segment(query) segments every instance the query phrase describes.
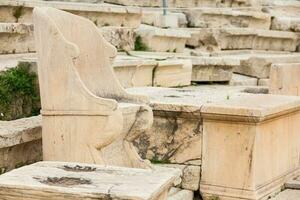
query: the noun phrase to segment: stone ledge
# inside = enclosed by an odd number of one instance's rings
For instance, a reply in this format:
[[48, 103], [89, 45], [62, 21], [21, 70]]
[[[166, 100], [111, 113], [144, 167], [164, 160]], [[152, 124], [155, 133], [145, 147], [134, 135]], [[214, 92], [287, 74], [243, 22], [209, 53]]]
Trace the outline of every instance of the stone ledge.
[[[290, 113], [296, 112], [300, 110], [300, 97], [284, 96], [273, 95], [257, 94], [240, 94], [225, 101], [209, 104], [204, 105], [201, 110], [201, 113], [204, 118], [211, 119], [219, 120], [246, 121], [250, 123], [256, 123], [260, 122], [283, 115], [286, 115]], [[262, 102], [269, 102], [263, 105]]]
[[191, 32], [192, 38], [188, 39], [186, 44], [189, 46], [207, 51], [234, 50], [242, 49], [263, 50], [286, 51], [296, 51], [297, 43], [296, 41], [298, 37], [296, 33], [290, 32], [262, 30], [246, 28], [231, 28], [221, 29], [217, 28], [213, 29], [207, 28], [190, 28], [188, 29], [183, 29]]
[[[5, 22], [13, 22], [32, 23], [32, 11], [34, 7], [51, 7], [67, 11], [72, 13], [89, 19], [93, 22], [99, 27], [104, 26], [119, 26], [132, 27], [136, 28], [140, 25], [142, 16], [142, 9], [135, 7], [128, 7], [104, 4], [82, 3], [66, 2], [52, 1], [16, 0], [2, 0], [0, 3], [0, 21]], [[16, 12], [19, 12], [18, 15], [15, 15]]]
[[245, 28], [269, 29], [271, 22], [271, 16], [268, 14], [262, 12], [256, 8], [243, 9], [231, 8], [193, 8], [184, 10], [184, 12], [187, 16], [189, 23], [190, 27], [211, 28], [236, 27]]
[[40, 116], [36, 116], [36, 117], [25, 118], [11, 121], [0, 121], [0, 148], [5, 148], [36, 140], [38, 140], [42, 138], [41, 118]]
[[9, 197], [28, 199], [42, 199], [52, 197], [67, 199], [74, 199], [74, 195], [80, 199], [111, 198], [131, 200], [137, 199], [146, 200], [150, 199], [157, 200], [166, 200], [168, 191], [173, 185], [180, 171], [175, 169], [166, 169], [162, 168], [151, 170], [96, 165], [88, 164], [53, 162], [39, 162], [10, 172], [0, 176], [0, 193], [2, 197], [11, 198]]
[[95, 12], [116, 13], [120, 13], [124, 14], [128, 13], [137, 14], [141, 14], [141, 9], [136, 7], [130, 7], [118, 6], [106, 4], [81, 3], [70, 2], [48, 1], [44, 1], [24, 0], [3, 0], [0, 2], [0, 6], [21, 6], [30, 8], [39, 7], [52, 7], [54, 8], [69, 11], [67, 10], [76, 11], [82, 11]]

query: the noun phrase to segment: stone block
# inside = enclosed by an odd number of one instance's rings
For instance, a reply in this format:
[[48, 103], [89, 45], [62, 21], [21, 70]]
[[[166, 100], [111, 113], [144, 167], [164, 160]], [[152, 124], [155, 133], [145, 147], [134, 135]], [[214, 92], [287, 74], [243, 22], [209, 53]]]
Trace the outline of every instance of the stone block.
[[100, 30], [102, 34], [105, 39], [119, 50], [122, 50], [129, 51], [134, 49], [135, 37], [134, 29], [133, 28], [123, 27], [101, 27]]
[[254, 55], [250, 55], [239, 58], [241, 59], [240, 66], [235, 68], [235, 72], [246, 75], [259, 78], [269, 78], [270, 76], [270, 72], [272, 64], [283, 63], [295, 63], [300, 62], [300, 54], [296, 53], [297, 54], [264, 54], [258, 55], [260, 54]]
[[295, 63], [293, 64], [278, 64], [272, 65], [270, 75], [270, 82], [269, 86], [271, 95], [272, 94], [285, 95], [290, 95], [299, 96], [300, 94], [300, 82], [299, 78], [300, 72], [300, 63]]
[[133, 87], [139, 87], [152, 86], [153, 84], [153, 72], [157, 65], [157, 61], [152, 60], [138, 59], [127, 60], [123, 59], [117, 59], [113, 64], [114, 71], [118, 79], [124, 88]]
[[187, 16], [188, 22], [190, 27], [207, 28], [222, 28], [226, 27], [227, 28], [232, 27], [243, 28], [264, 29], [269, 30], [271, 23], [271, 16], [268, 14], [262, 12], [255, 8], [251, 9], [214, 8], [195, 8], [184, 11]]
[[0, 174], [22, 166], [42, 160], [42, 143], [41, 139], [42, 135], [41, 121], [41, 117], [33, 117], [29, 118], [25, 118], [11, 121], [0, 121]]
[[[173, 8], [174, 7], [180, 7], [184, 8], [195, 7], [234, 7], [243, 6], [241, 7], [247, 6], [245, 7], [252, 6], [257, 6], [262, 5], [267, 1], [265, 0], [169, 0], [168, 2], [168, 6]], [[144, 1], [136, 0], [105, 0], [105, 2], [121, 5], [141, 6], [144, 7], [162, 7], [162, 2], [159, 0], [142, 0]]]
[[178, 87], [187, 86], [191, 84], [192, 70], [192, 64], [190, 60], [172, 59], [171, 60], [159, 61], [157, 66], [154, 70], [153, 75], [153, 86], [160, 87]]
[[240, 65], [240, 61], [236, 59], [232, 58], [210, 57], [193, 57], [192, 60], [193, 68], [192, 77], [192, 81], [197, 82], [227, 82], [231, 80], [232, 76], [233, 68]]
[[289, 180], [285, 183], [285, 188], [289, 189], [293, 189], [298, 190], [300, 189], [300, 177], [298, 176], [294, 178]]
[[158, 11], [147, 10], [143, 9], [142, 23], [145, 24], [157, 27], [164, 28], [177, 28], [183, 26], [184, 26], [184, 19], [186, 22], [186, 18], [184, 14], [182, 13], [172, 13], [170, 12], [166, 14], [168, 15], [163, 15], [162, 11], [156, 12]]
[[274, 30], [285, 31], [300, 32], [300, 18], [294, 17], [276, 16], [272, 18], [271, 29]]
[[237, 86], [257, 86], [258, 84], [258, 79], [256, 78], [243, 75], [234, 73], [230, 82], [230, 85]]
[[234, 87], [218, 85], [199, 85], [182, 88], [160, 88], [154, 87], [132, 88], [126, 89], [131, 93], [135, 94], [148, 95], [150, 99], [154, 115], [154, 120], [153, 125], [149, 132], [146, 132], [137, 138], [134, 143], [142, 158], [146, 158], [156, 163], [166, 163], [192, 165], [201, 166], [202, 136], [202, 120], [200, 112], [201, 108], [204, 103], [226, 100], [235, 94], [243, 91], [246, 87]]
[[134, 144], [138, 149], [141, 157], [149, 159], [153, 162], [172, 163], [184, 164], [190, 161], [199, 160], [201, 159], [201, 122], [198, 115], [197, 118], [197, 111], [192, 112], [188, 113], [173, 112], [169, 112], [163, 109], [157, 109], [157, 111], [154, 111], [154, 120], [153, 125], [150, 131], [146, 132], [135, 140]]
[[264, 78], [262, 79], [258, 79], [258, 86], [267, 86], [268, 87], [270, 83], [270, 79], [268, 78]]
[[298, 190], [292, 190], [288, 189], [286, 190], [285, 190], [281, 192], [273, 198], [269, 199], [272, 200], [296, 200], [300, 199], [300, 191]]
[[186, 190], [194, 191], [198, 191], [199, 189], [200, 178], [201, 170], [201, 166], [188, 165], [176, 164], [160, 164], [159, 166], [170, 168], [180, 169], [182, 171], [182, 175], [181, 179], [182, 181], [179, 187]]
[[191, 38], [187, 40], [187, 45], [194, 48], [197, 48], [208, 51], [229, 50], [240, 50], [244, 49], [261, 50], [284, 51], [296, 51], [297, 43], [297, 34], [291, 32], [275, 31], [255, 29], [245, 28], [225, 28], [220, 29], [198, 28], [188, 29], [191, 33]]
[[0, 176], [0, 194], [3, 199], [22, 199], [26, 200], [39, 199], [54, 199], [69, 200], [74, 199], [82, 200], [99, 199], [103, 200], [108, 199], [133, 200], [139, 199], [144, 200], [167, 200], [168, 191], [173, 185], [179, 170], [163, 169], [149, 170], [126, 168], [107, 166], [82, 164], [76, 163], [54, 162], [39, 162], [10, 172]]
[[194, 198], [194, 192], [189, 190], [182, 190], [178, 188], [174, 188], [174, 187], [170, 189], [167, 200], [193, 200]]
[[15, 23], [0, 23], [0, 54], [6, 54], [23, 53], [27, 53], [35, 51], [33, 33], [33, 26], [29, 24]]
[[11, 0], [1, 0], [0, 5], [0, 22], [7, 22], [32, 23], [32, 11], [34, 7], [52, 7], [57, 9], [64, 10], [83, 17], [87, 18], [93, 22], [99, 27], [106, 26], [112, 26], [137, 28], [141, 24], [142, 13], [140, 8], [134, 7], [124, 7], [105, 4], [83, 3], [70, 2], [48, 1], [22, 0], [15, 1]]
[[300, 97], [274, 95], [256, 94], [242, 94], [232, 97], [227, 100], [204, 105], [201, 110], [201, 115], [203, 119], [203, 142], [202, 165], [200, 187], [200, 191], [205, 200], [214, 197], [221, 199], [243, 199], [260, 200], [279, 192], [287, 180], [298, 175], [300, 169], [299, 165], [300, 147], [299, 129], [300, 111]]
[[146, 25], [142, 25], [136, 30], [136, 34], [142, 38], [142, 42], [146, 45], [148, 51], [167, 52], [172, 52], [176, 53], [177, 52], [179, 53], [184, 51], [185, 46], [187, 39], [191, 36], [190, 33], [184, 30], [168, 29], [163, 29]]

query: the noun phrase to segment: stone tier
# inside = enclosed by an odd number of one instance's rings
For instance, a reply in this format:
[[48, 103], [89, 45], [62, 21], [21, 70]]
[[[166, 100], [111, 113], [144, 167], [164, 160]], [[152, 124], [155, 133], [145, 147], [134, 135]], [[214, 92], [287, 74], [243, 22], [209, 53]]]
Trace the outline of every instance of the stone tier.
[[147, 51], [166, 52], [176, 52], [180, 53], [184, 51], [185, 46], [186, 42], [191, 36], [191, 35], [188, 31], [184, 30], [170, 29], [163, 29], [151, 26], [146, 25], [142, 25], [136, 30], [136, 34], [141, 37], [142, 41], [140, 41], [144, 44]]
[[51, 7], [67, 11], [80, 16], [88, 18], [98, 26], [109, 26], [128, 27], [135, 28], [139, 26], [141, 22], [142, 14], [141, 9], [136, 7], [127, 7], [104, 4], [82, 3], [65, 2], [53, 1], [17, 0], [1, 0], [0, 5], [0, 22], [9, 22], [32, 23], [32, 11], [34, 7]]
[[207, 51], [230, 50], [245, 50], [247, 49], [256, 50], [287, 51], [296, 52], [298, 35], [292, 32], [275, 31], [254, 29], [246, 28], [224, 28], [220, 29], [218, 28], [214, 29], [206, 28], [196, 28], [192, 29], [184, 29], [189, 30], [193, 37], [187, 40], [187, 45], [193, 48], [201, 49]]
[[[24, 23], [0, 23], [0, 54], [28, 53], [35, 52], [34, 38], [33, 33], [33, 25]], [[135, 39], [135, 34], [133, 28], [125, 27], [118, 27], [106, 26], [108, 27], [103, 27], [99, 29], [105, 39], [117, 48], [116, 49], [129, 51], [134, 49]]]
[[268, 30], [270, 28], [271, 20], [271, 15], [261, 12], [259, 8], [243, 9], [233, 8], [190, 8], [183, 11], [187, 16], [188, 23], [190, 27], [209, 28], [222, 28], [226, 27], [227, 28], [232, 27], [243, 28], [264, 29]]

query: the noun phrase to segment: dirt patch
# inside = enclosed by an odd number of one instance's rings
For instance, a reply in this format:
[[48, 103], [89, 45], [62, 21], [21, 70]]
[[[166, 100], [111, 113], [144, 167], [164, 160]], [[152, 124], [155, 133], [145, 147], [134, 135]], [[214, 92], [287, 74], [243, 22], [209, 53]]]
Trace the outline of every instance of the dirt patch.
[[41, 183], [52, 186], [57, 186], [68, 187], [76, 185], [80, 185], [91, 184], [92, 182], [90, 180], [86, 179], [79, 178], [67, 177], [59, 177], [61, 178], [55, 177], [47, 177], [47, 179], [35, 178], [37, 180]]

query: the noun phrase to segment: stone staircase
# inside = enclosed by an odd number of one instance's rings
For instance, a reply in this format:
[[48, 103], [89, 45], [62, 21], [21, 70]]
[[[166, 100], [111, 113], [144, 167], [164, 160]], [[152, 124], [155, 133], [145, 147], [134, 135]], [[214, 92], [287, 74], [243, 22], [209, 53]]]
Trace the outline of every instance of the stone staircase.
[[[154, 115], [154, 124], [152, 130], [136, 140], [135, 144], [143, 158], [149, 159], [153, 162], [166, 167], [179, 168], [183, 172], [182, 181], [178, 188], [173, 188], [170, 192], [168, 200], [192, 200], [201, 190], [202, 157], [204, 149], [203, 140], [211, 140], [207, 138], [203, 139], [204, 116], [213, 119], [210, 114], [216, 117], [222, 115], [230, 115], [223, 110], [231, 110], [226, 106], [212, 114], [201, 110], [205, 103], [215, 103], [232, 99], [234, 106], [241, 93], [268, 93], [271, 66], [278, 64], [300, 63], [299, 47], [300, 43], [300, 3], [295, 1], [237, 0], [169, 0], [169, 8], [166, 16], [162, 15], [161, 0], [91, 0], [87, 1], [77, 0], [44, 1], [36, 0], [1, 0], [0, 5], [0, 71], [12, 68], [21, 62], [29, 62], [35, 72], [37, 67], [31, 16], [34, 6], [48, 6], [64, 10], [89, 19], [98, 27], [104, 38], [116, 47], [119, 51], [113, 65], [114, 72], [123, 86], [133, 93], [150, 95]], [[224, 191], [216, 186], [217, 196], [211, 195], [207, 185], [203, 182], [206, 200], [222, 200], [228, 197], [226, 192], [234, 196], [234, 200], [241, 198], [255, 200], [259, 200], [269, 195], [273, 195], [275, 190], [265, 194], [244, 194], [245, 191]], [[292, 98], [288, 100], [277, 98], [271, 111], [266, 108], [260, 108], [262, 115], [256, 124], [265, 123], [264, 119], [271, 117], [268, 113], [277, 112], [278, 108], [290, 111], [291, 105], [295, 106], [299, 104]], [[293, 188], [289, 188], [276, 196], [273, 200], [293, 200], [300, 199], [298, 191]], [[250, 110], [247, 117], [252, 120], [250, 111], [257, 112], [250, 106], [237, 104], [238, 108]], [[39, 148], [41, 135], [39, 131], [35, 139], [26, 142], [35, 143], [35, 148]], [[258, 102], [262, 100], [250, 95], [249, 99]], [[9, 144], [1, 146], [6, 149], [14, 146]], [[236, 186], [224, 183], [224, 188]], [[235, 119], [237, 123], [242, 123], [244, 119]], [[13, 163], [6, 170], [13, 169]], [[281, 101], [288, 102], [283, 107]], [[24, 145], [22, 141], [14, 145]], [[244, 114], [244, 110], [235, 115]], [[246, 103], [245, 98], [239, 102]], [[16, 135], [10, 137], [20, 137]]]

